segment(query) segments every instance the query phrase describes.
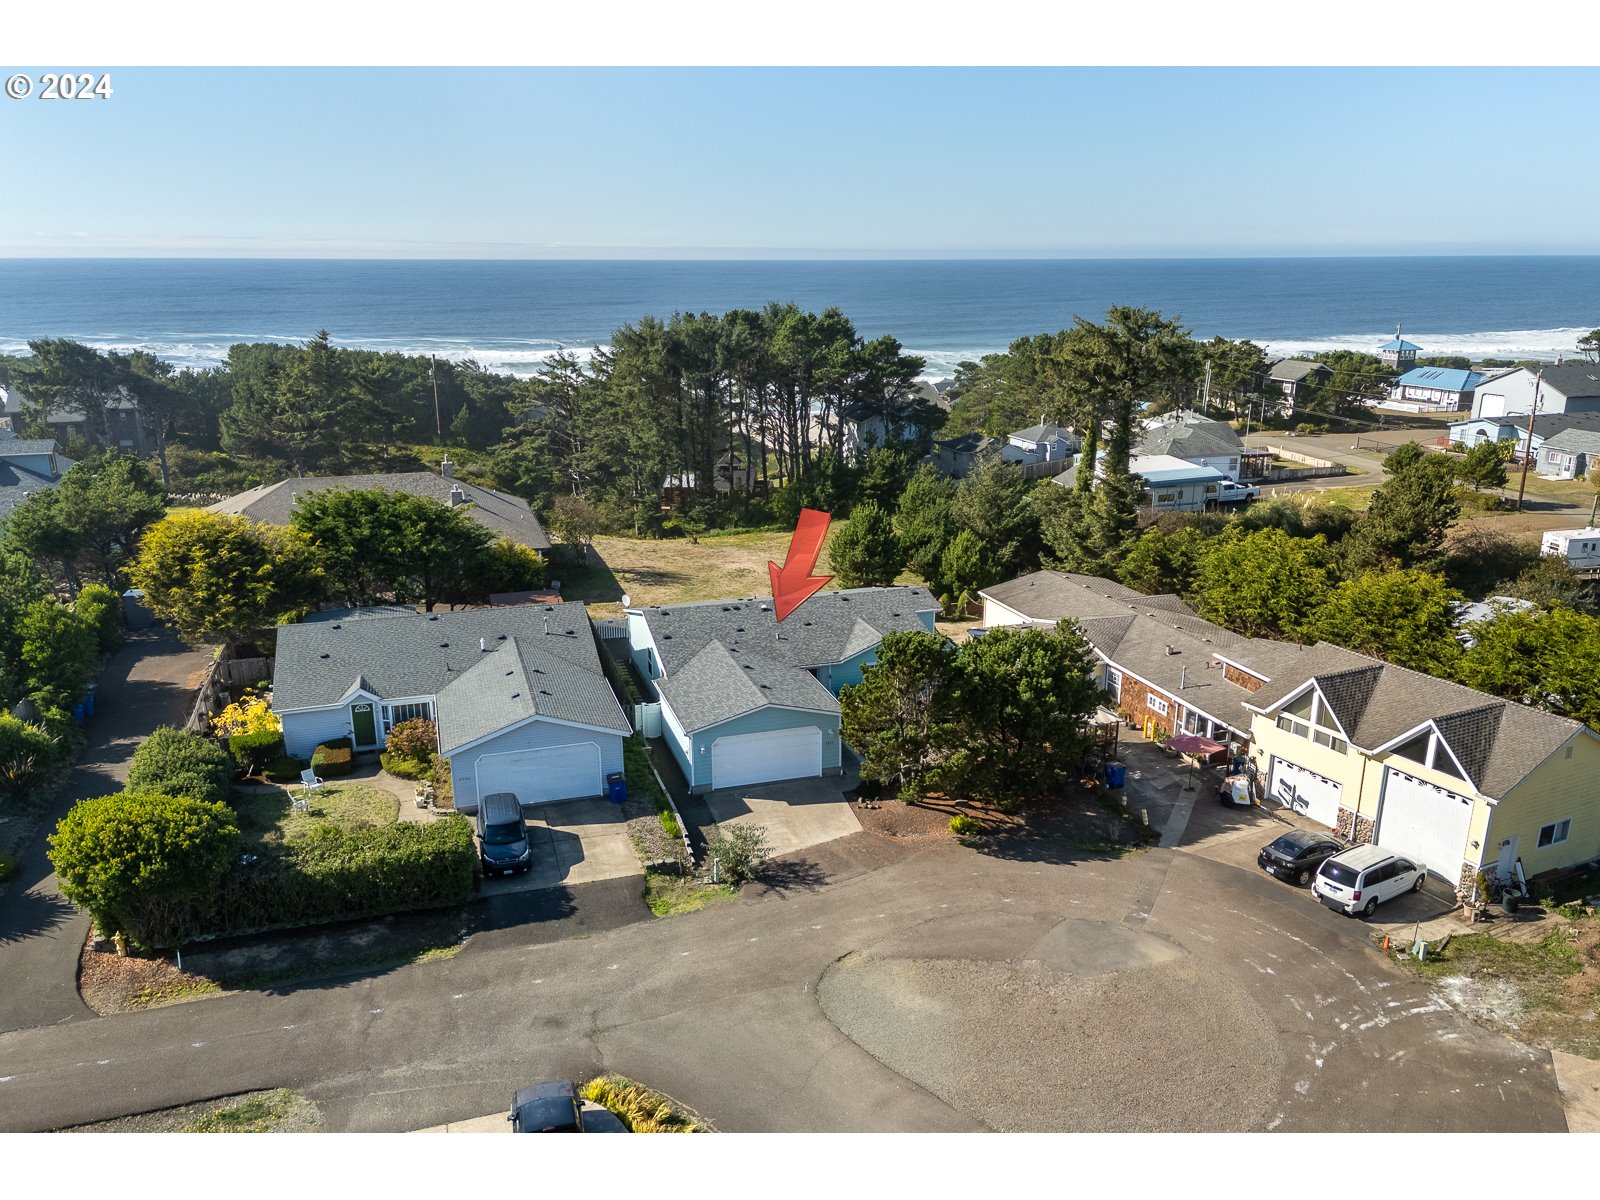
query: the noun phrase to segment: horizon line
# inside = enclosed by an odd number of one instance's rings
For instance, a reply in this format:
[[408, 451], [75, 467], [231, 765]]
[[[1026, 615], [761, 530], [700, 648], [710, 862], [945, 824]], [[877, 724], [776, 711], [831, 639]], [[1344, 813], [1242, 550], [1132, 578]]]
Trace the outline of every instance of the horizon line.
[[426, 255], [416, 256], [295, 254], [0, 254], [0, 262], [313, 262], [430, 263], [785, 263], [789, 262], [866, 263], [967, 263], [1246, 261], [1477, 258], [1600, 258], [1600, 251], [1392, 252], [1330, 252], [1269, 253], [1187, 253], [1102, 255], [1020, 254], [895, 255], [891, 254], [759, 254], [746, 257], [725, 256], [655, 255], [642, 257], [557, 255], [553, 256]]

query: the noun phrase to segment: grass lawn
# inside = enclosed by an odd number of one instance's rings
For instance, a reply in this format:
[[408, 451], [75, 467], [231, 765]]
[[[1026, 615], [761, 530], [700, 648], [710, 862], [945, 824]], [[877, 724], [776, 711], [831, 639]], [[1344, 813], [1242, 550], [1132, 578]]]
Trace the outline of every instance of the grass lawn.
[[319, 1129], [321, 1114], [311, 1101], [287, 1088], [239, 1095], [74, 1127], [67, 1132], [171, 1133], [176, 1132], [204, 1133], [309, 1132]]
[[662, 917], [698, 911], [721, 901], [731, 899], [737, 894], [733, 886], [726, 884], [703, 884], [696, 881], [693, 876], [646, 872], [644, 900], [654, 915]]
[[[245, 842], [263, 845], [282, 843], [321, 825], [330, 823], [346, 831], [365, 826], [379, 826], [394, 823], [399, 817], [399, 798], [392, 793], [369, 784], [330, 782], [314, 790], [278, 788], [260, 792], [234, 792], [233, 803]], [[307, 800], [307, 808], [303, 811], [294, 807], [293, 800]]]
[[[769, 561], [782, 565], [793, 531], [785, 530], [702, 535], [696, 544], [685, 538], [648, 540], [606, 536], [596, 537], [588, 566], [581, 569], [560, 561], [552, 565], [552, 575], [561, 580], [564, 600], [587, 603], [596, 617], [621, 616], [621, 597], [626, 593], [636, 607], [770, 594]], [[820, 557], [818, 571], [826, 571], [826, 548]]]

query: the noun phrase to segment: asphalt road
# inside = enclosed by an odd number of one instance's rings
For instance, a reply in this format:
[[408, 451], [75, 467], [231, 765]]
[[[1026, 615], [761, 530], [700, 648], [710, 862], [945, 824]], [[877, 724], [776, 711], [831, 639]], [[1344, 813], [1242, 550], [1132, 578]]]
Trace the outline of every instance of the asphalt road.
[[133, 750], [156, 726], [182, 723], [188, 716], [197, 685], [193, 677], [211, 663], [211, 648], [188, 649], [169, 631], [159, 628], [131, 632], [126, 644], [107, 662], [96, 688], [96, 713], [86, 724], [87, 743], [76, 766], [32, 843], [22, 853], [20, 872], [0, 898], [0, 1031], [88, 1019], [93, 1015], [78, 998], [76, 988], [77, 961], [88, 930], [88, 919], [62, 898], [47, 853], [47, 835], [76, 800], [116, 792], [123, 786]]
[[[1322, 1130], [1561, 1130], [1566, 1127], [1549, 1057], [1478, 1028], [1366, 945], [1364, 926], [1319, 909], [1264, 877], [1181, 850], [1156, 849], [1121, 860], [1084, 860], [1038, 845], [1005, 857], [944, 842], [908, 849], [863, 832], [788, 860], [774, 884], [698, 914], [573, 931], [564, 918], [474, 939], [457, 958], [282, 994], [243, 994], [131, 1015], [0, 1034], [0, 1129], [43, 1130], [257, 1088], [292, 1087], [319, 1104], [329, 1130], [407, 1130], [499, 1111], [515, 1087], [532, 1079], [617, 1070], [686, 1102], [726, 1131], [1037, 1129], [1048, 1106], [1050, 1128]], [[888, 1044], [885, 1029], [920, 1019], [929, 1035]], [[1029, 1104], [1087, 1078], [1066, 1100]], [[918, 1015], [944, 1004], [939, 1021]]]

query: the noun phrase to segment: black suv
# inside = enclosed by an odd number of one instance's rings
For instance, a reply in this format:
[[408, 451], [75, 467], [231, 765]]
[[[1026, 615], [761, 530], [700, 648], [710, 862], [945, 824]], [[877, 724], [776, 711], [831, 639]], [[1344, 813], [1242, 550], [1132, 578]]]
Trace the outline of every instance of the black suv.
[[1309, 830], [1296, 829], [1283, 835], [1262, 849], [1258, 855], [1258, 864], [1272, 876], [1303, 886], [1308, 885], [1323, 862], [1345, 848], [1344, 843], [1334, 836]]
[[540, 1133], [584, 1132], [582, 1109], [575, 1086], [568, 1080], [543, 1082], [521, 1088], [514, 1095], [509, 1116], [513, 1132]]
[[485, 875], [503, 873], [507, 874], [527, 872], [530, 868], [532, 855], [520, 804], [516, 795], [508, 792], [496, 792], [482, 798], [475, 816], [475, 823], [480, 861]]

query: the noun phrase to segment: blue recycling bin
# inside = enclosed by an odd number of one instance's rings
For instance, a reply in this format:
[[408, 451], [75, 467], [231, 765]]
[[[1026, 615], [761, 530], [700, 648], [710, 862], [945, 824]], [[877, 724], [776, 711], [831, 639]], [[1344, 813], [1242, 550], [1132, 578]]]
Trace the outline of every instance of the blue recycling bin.
[[95, 691], [91, 688], [87, 693], [83, 701], [84, 712], [86, 717], [94, 715], [95, 709]]
[[1111, 788], [1120, 788], [1124, 786], [1126, 775], [1126, 768], [1124, 764], [1114, 761], [1106, 764], [1105, 770], [1107, 786]]
[[72, 722], [77, 725], [84, 725], [85, 717], [85, 705], [81, 701], [73, 705], [70, 715]]
[[620, 805], [627, 800], [627, 790], [624, 773], [614, 772], [607, 775], [608, 794], [612, 803]]

